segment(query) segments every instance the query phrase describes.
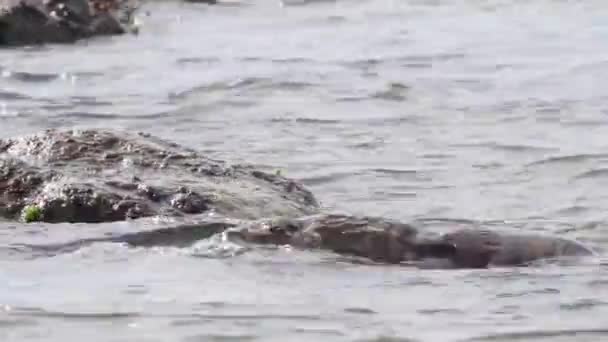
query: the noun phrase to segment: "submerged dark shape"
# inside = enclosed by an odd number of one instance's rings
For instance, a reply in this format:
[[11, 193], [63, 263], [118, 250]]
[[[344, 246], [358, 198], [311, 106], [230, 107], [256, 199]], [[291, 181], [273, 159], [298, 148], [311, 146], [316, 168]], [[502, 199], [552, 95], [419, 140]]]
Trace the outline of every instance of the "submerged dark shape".
[[576, 241], [547, 235], [521, 234], [508, 233], [478, 229], [463, 229], [437, 237], [420, 237], [417, 229], [405, 223], [376, 217], [319, 214], [311, 216], [293, 219], [262, 220], [230, 229], [226, 232], [230, 238], [243, 240], [248, 242], [266, 244], [289, 245], [300, 248], [320, 248], [343, 254], [364, 257], [375, 261], [388, 263], [419, 262], [414, 265], [425, 268], [483, 268], [491, 266], [515, 266], [524, 265], [533, 261], [564, 256], [583, 256], [595, 254], [591, 249]]
[[490, 266], [514, 266], [525, 265], [538, 260], [572, 256], [588, 256], [594, 254], [593, 250], [577, 241], [553, 236], [537, 234], [492, 231], [480, 229], [463, 229], [443, 235], [438, 241], [453, 245], [455, 253], [450, 259], [453, 268], [484, 268]]
[[243, 220], [214, 215], [201, 214], [186, 217], [172, 218], [163, 222], [157, 222], [152, 218], [143, 218], [110, 226], [101, 225], [96, 233], [89, 230], [80, 233], [81, 237], [68, 242], [25, 242], [14, 244], [13, 248], [26, 247], [37, 253], [48, 255], [73, 251], [84, 246], [100, 242], [123, 243], [132, 247], [174, 246], [185, 247], [217, 234], [224, 234], [226, 240], [238, 243], [291, 245], [297, 248], [327, 250], [342, 255], [361, 257], [382, 263], [399, 263], [419, 260], [428, 256], [449, 258], [453, 255], [454, 249], [452, 244], [434, 241], [417, 242], [417, 229], [406, 224], [377, 217], [328, 214], [320, 214], [304, 216], [298, 218], [280, 217], [256, 220]]
[[292, 219], [282, 218], [261, 220], [239, 226], [226, 232], [229, 239], [236, 239], [252, 243], [263, 244], [289, 245], [299, 248], [315, 248], [329, 250], [339, 254], [363, 257], [379, 262], [398, 263], [405, 261], [412, 261], [431, 256], [436, 257], [450, 257], [455, 252], [452, 244], [436, 241], [417, 241], [418, 230], [410, 225], [396, 221], [378, 217], [364, 216], [354, 216], [334, 214], [319, 214], [310, 216]]
[[0, 46], [11, 46], [50, 43], [70, 43], [85, 38], [97, 36], [122, 34], [133, 29], [133, 14], [139, 5], [133, 0], [0, 0]]
[[298, 182], [276, 175], [263, 172], [247, 165], [234, 165], [204, 157], [195, 151], [142, 133], [138, 134], [98, 130], [49, 130], [39, 134], [11, 139], [0, 140], [0, 216], [16, 220], [26, 205], [40, 206], [44, 222], [109, 222], [156, 215], [183, 216], [212, 212], [236, 219], [257, 219], [273, 216], [292, 217], [313, 214], [318, 211], [318, 205], [313, 195]]

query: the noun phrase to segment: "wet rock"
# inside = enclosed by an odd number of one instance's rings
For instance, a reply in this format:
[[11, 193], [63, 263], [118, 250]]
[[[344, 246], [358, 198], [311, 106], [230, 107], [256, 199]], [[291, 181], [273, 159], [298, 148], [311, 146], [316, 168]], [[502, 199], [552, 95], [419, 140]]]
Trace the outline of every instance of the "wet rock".
[[[318, 204], [313, 195], [299, 183], [282, 177], [268, 175], [248, 165], [232, 165], [205, 157], [193, 150], [148, 135], [96, 130], [72, 131], [49, 130], [40, 134], [10, 139], [0, 140], [0, 215], [16, 220], [25, 205], [37, 205], [42, 209], [44, 222], [108, 222], [157, 215], [180, 216], [212, 212], [237, 219], [257, 219], [274, 216], [293, 217], [318, 213]], [[199, 170], [215, 170], [210, 172]]]
[[47, 43], [71, 43], [81, 39], [97, 36], [122, 34], [134, 30], [133, 15], [138, 6], [135, 0], [0, 0], [0, 46], [6, 46], [29, 45]]

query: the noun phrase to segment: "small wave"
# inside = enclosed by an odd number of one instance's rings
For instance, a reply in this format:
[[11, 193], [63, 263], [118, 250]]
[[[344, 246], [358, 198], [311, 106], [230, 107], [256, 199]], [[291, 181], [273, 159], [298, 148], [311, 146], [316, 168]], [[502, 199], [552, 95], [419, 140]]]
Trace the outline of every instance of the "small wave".
[[224, 234], [217, 234], [206, 240], [203, 240], [196, 243], [191, 247], [187, 248], [184, 252], [186, 254], [193, 257], [206, 258], [218, 259], [231, 258], [245, 253], [251, 250], [251, 248], [237, 244], [228, 240]]
[[385, 140], [380, 138], [373, 139], [375, 140], [365, 142], [357, 143], [348, 145], [349, 148], [357, 149], [372, 150], [379, 148], [385, 145]]
[[344, 336], [345, 334], [339, 330], [333, 329], [311, 328], [293, 328], [289, 330], [297, 334], [312, 334], [316, 335], [335, 336]]
[[608, 159], [608, 154], [575, 154], [577, 155], [554, 156], [543, 159], [526, 164], [526, 166], [531, 166], [553, 164], [574, 164], [592, 160], [599, 160]]
[[392, 169], [386, 168], [373, 168], [369, 170], [375, 173], [390, 175], [419, 175], [420, 173], [419, 171], [415, 170]]
[[347, 313], [358, 314], [370, 315], [377, 314], [377, 312], [373, 310], [368, 308], [355, 307], [351, 307], [349, 308], [345, 308], [344, 311], [345, 312]]
[[607, 302], [591, 299], [582, 299], [576, 301], [572, 303], [564, 303], [560, 304], [560, 309], [565, 310], [571, 311], [578, 310], [585, 310], [593, 308], [599, 306], [604, 306], [608, 304]]
[[[65, 254], [77, 253], [84, 249], [93, 246], [103, 247], [108, 245], [113, 246], [140, 248], [172, 248], [188, 255], [214, 257], [221, 257], [237, 255], [242, 252], [242, 248], [215, 237], [233, 224], [221, 221], [215, 222], [208, 222], [176, 223], [175, 225], [150, 227], [144, 226], [142, 231], [121, 233], [114, 231], [100, 231], [87, 238], [65, 239], [61, 241], [32, 243], [26, 242], [15, 242], [5, 248], [9, 251], [33, 258], [53, 257]], [[205, 241], [202, 245], [197, 245], [198, 241]], [[90, 252], [86, 249], [84, 253]]]
[[25, 100], [30, 99], [32, 98], [26, 95], [14, 92], [4, 91], [0, 90], [0, 100]]
[[402, 56], [388, 57], [380, 59], [376, 58], [372, 58], [343, 62], [342, 65], [349, 68], [368, 70], [370, 68], [385, 64], [397, 65], [397, 66], [405, 68], [414, 68], [416, 69], [431, 68], [434, 63], [452, 61], [458, 59], [462, 59], [466, 57], [466, 54], [457, 53], [441, 53], [433, 55], [414, 55]]
[[[304, 81], [293, 81], [275, 80], [270, 78], [254, 77], [249, 77], [233, 81], [215, 82], [203, 85], [196, 86], [189, 89], [177, 92], [172, 92], [168, 94], [169, 101], [174, 101], [185, 100], [194, 96], [220, 92], [225, 91], [243, 91], [250, 92], [274, 90], [298, 91], [311, 88], [317, 85]], [[229, 101], [235, 101], [233, 98]]]
[[[141, 120], [158, 119], [165, 118], [172, 115], [168, 112], [155, 113], [136, 115], [126, 116], [122, 114], [110, 113], [99, 113], [79, 111], [68, 111], [59, 113], [54, 117], [61, 118], [91, 119], [112, 120], [119, 120], [128, 118], [130, 120]], [[68, 107], [71, 108], [72, 106]]]
[[335, 182], [346, 179], [353, 176], [357, 176], [357, 172], [330, 172], [330, 173], [314, 176], [303, 177], [299, 179], [304, 185], [311, 186], [316, 186]]
[[589, 337], [594, 336], [601, 336], [608, 337], [608, 329], [566, 329], [562, 330], [542, 330], [523, 332], [516, 332], [495, 334], [470, 338], [464, 341], [510, 341], [527, 341], [531, 339], [541, 339], [563, 337], [575, 337], [578, 339], [585, 336]]
[[208, 65], [217, 63], [221, 60], [220, 59], [215, 57], [182, 57], [184, 58], [179, 58], [176, 60], [176, 64], [180, 65], [201, 64], [206, 64]]
[[482, 142], [478, 143], [474, 143], [454, 144], [450, 145], [454, 147], [469, 148], [487, 148], [493, 150], [511, 152], [551, 152], [556, 151], [559, 149], [548, 147], [519, 144], [506, 144], [494, 142]]
[[481, 222], [473, 220], [461, 218], [438, 217], [431, 217], [429, 218], [420, 218], [415, 220], [415, 222], [418, 222], [422, 224], [432, 224], [436, 223], [443, 224], [456, 224], [473, 225], [477, 225], [481, 224]]
[[603, 178], [608, 176], [608, 169], [604, 168], [600, 168], [602, 169], [595, 169], [588, 171], [582, 173], [573, 177], [572, 179], [575, 180], [593, 178], [591, 179]]
[[401, 83], [389, 83], [386, 89], [372, 94], [369, 98], [389, 101], [402, 102], [407, 100], [407, 92], [409, 91], [410, 87]]
[[578, 215], [586, 213], [592, 210], [592, 208], [585, 206], [577, 205], [574, 205], [562, 208], [561, 208], [555, 211], [554, 214], [556, 216], [567, 216]]
[[336, 124], [340, 123], [340, 120], [327, 119], [309, 118], [296, 118], [295, 121], [296, 123], [305, 124]]
[[22, 327], [28, 327], [35, 326], [39, 324], [36, 320], [32, 319], [24, 318], [9, 318], [5, 319], [0, 319], [0, 328], [9, 328], [7, 329]]
[[440, 314], [457, 315], [462, 315], [466, 313], [462, 311], [462, 310], [450, 308], [441, 308], [437, 309], [423, 309], [417, 310], [418, 313], [424, 315], [436, 315]]
[[124, 116], [116, 114], [103, 113], [83, 112], [71, 112], [62, 112], [55, 117], [67, 118], [88, 119], [110, 120], [114, 120], [124, 118]]
[[305, 6], [319, 4], [335, 3], [338, 1], [336, 0], [281, 0], [281, 5], [286, 7]]
[[110, 106], [114, 105], [114, 103], [110, 101], [106, 101], [90, 96], [73, 96], [69, 98], [74, 105], [96, 106]]
[[245, 314], [203, 314], [195, 313], [193, 314], [181, 314], [167, 315], [167, 317], [177, 319], [186, 319], [190, 318], [193, 319], [216, 320], [225, 320], [229, 321], [240, 320], [265, 321], [269, 320], [290, 321], [312, 321], [316, 322], [325, 320], [325, 318], [319, 315], [299, 314], [265, 314], [261, 313]]
[[316, 63], [318, 62], [314, 60], [309, 58], [285, 58], [281, 59], [271, 59], [272, 63], [281, 64], [295, 64], [312, 63]]
[[35, 317], [57, 319], [84, 320], [115, 320], [128, 319], [141, 316], [141, 314], [134, 312], [77, 312], [57, 311], [53, 311], [40, 308], [22, 307], [12, 307], [9, 312], [9, 316], [20, 316]]
[[3, 77], [13, 79], [18, 81], [35, 83], [42, 82], [48, 82], [53, 81], [61, 77], [61, 75], [57, 74], [38, 73], [20, 72], [15, 71], [3, 70], [2, 75]]
[[[246, 341], [253, 341], [258, 339], [258, 336], [254, 335], [246, 334], [214, 334], [199, 334], [185, 337], [180, 340], [186, 342], [200, 342], [204, 341], [217, 342]], [[197, 323], [200, 324], [200, 321]]]
[[261, 83], [268, 82], [269, 79], [265, 78], [253, 77], [247, 77], [249, 78], [240, 79], [233, 81], [218, 82], [214, 82], [207, 84], [196, 86], [186, 90], [178, 92], [173, 92], [169, 93], [169, 99], [174, 100], [178, 100], [185, 99], [191, 96], [199, 94], [219, 91], [226, 90], [233, 90], [246, 88]]
[[383, 336], [377, 336], [379, 337], [367, 338], [355, 340], [357, 342], [418, 342], [418, 340], [411, 338], [403, 337]]
[[528, 291], [517, 292], [514, 292], [498, 293], [495, 298], [509, 298], [529, 296], [535, 296], [544, 294], [553, 295], [558, 295], [560, 294], [560, 290], [553, 288], [545, 288], [541, 289], [537, 289]]

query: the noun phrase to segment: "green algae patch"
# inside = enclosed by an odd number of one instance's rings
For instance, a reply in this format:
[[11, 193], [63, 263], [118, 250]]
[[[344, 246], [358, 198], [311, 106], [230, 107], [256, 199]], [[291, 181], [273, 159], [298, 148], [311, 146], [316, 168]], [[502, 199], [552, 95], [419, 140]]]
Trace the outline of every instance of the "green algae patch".
[[24, 207], [22, 211], [21, 217], [24, 222], [28, 223], [41, 221], [43, 216], [42, 210], [39, 206], [35, 205], [30, 205], [25, 207]]

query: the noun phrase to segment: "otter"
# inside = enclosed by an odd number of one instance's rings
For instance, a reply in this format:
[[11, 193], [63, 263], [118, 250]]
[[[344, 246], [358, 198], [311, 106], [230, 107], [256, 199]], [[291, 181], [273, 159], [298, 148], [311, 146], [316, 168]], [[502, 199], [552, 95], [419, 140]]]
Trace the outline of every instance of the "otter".
[[443, 243], [453, 246], [452, 255], [447, 258], [452, 268], [485, 268], [491, 266], [523, 266], [538, 260], [572, 256], [590, 256], [596, 254], [592, 249], [577, 241], [546, 235], [525, 233], [501, 232], [479, 229], [463, 229], [445, 234], [433, 243]]
[[412, 226], [404, 223], [378, 217], [366, 216], [355, 216], [336, 214], [319, 214], [293, 219], [281, 218], [261, 220], [229, 229], [226, 233], [229, 239], [259, 244], [290, 245], [297, 248], [306, 249], [320, 249], [332, 251], [338, 254], [362, 257], [377, 262], [397, 264], [403, 262], [412, 262], [426, 257], [451, 258], [456, 252], [455, 246], [450, 242], [426, 240], [419, 244], [417, 236], [418, 230]]
[[480, 229], [462, 229], [436, 237], [420, 238], [417, 229], [408, 224], [376, 217], [327, 214], [320, 214], [294, 219], [261, 220], [231, 228], [226, 233], [228, 238], [259, 244], [290, 245], [297, 248], [330, 250], [338, 254], [362, 257], [378, 262], [396, 264], [404, 263], [422, 268], [440, 268], [444, 269], [465, 268], [486, 268], [492, 266], [516, 266], [525, 265], [537, 260], [566, 256], [582, 256], [595, 254], [593, 250], [576, 241], [545, 235], [507, 233]]

